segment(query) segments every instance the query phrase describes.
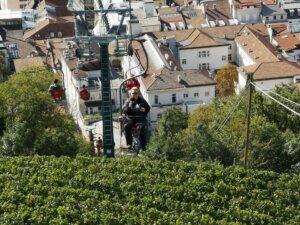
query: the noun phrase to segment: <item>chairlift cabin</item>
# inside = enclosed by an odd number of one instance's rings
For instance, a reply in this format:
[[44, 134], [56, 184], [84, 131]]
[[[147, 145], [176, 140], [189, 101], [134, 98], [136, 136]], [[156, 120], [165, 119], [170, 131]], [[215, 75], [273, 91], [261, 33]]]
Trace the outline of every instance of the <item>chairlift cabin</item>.
[[53, 84], [51, 84], [48, 90], [50, 94], [51, 97], [55, 100], [59, 100], [63, 98], [64, 94], [64, 89], [62, 85], [58, 84], [58, 79], [55, 79]]
[[85, 101], [89, 100], [90, 98], [90, 93], [87, 88], [83, 87], [80, 89], [79, 95], [80, 93], [80, 98]]

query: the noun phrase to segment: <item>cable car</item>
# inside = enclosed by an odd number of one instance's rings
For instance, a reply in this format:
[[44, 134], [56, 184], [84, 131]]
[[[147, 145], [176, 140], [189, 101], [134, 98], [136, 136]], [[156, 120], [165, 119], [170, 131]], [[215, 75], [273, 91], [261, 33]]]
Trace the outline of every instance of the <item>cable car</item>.
[[62, 85], [58, 84], [58, 79], [55, 79], [54, 82], [54, 84], [50, 85], [49, 90], [48, 90], [50, 94], [50, 95], [54, 100], [58, 100], [63, 98], [64, 93], [64, 89]]
[[86, 87], [85, 86], [84, 84], [83, 86], [80, 90], [79, 95], [80, 93], [80, 98], [85, 101], [89, 100], [90, 98], [90, 93]]

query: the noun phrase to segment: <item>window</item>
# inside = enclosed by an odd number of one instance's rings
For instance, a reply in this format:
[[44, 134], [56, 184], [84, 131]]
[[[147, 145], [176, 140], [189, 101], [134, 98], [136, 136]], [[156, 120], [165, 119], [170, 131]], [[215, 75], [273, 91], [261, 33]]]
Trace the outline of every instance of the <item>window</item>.
[[207, 97], [210, 95], [208, 90], [207, 92], [206, 90], [205, 95]]
[[54, 32], [50, 32], [50, 37], [53, 38], [55, 37], [55, 33]]
[[176, 103], [176, 94], [172, 94], [172, 103]]
[[275, 16], [273, 16], [273, 19], [276, 20], [278, 18]]
[[232, 61], [232, 54], [228, 54], [228, 61]]
[[62, 37], [62, 32], [58, 32], [58, 37]]
[[199, 95], [199, 93], [197, 91], [195, 94], [194, 92], [194, 97], [198, 97]]
[[154, 104], [158, 104], [158, 95], [155, 95], [154, 98]]
[[222, 61], [226, 61], [226, 56], [222, 56]]
[[184, 98], [188, 98], [188, 93], [184, 93], [183, 96]]
[[283, 19], [283, 15], [282, 16], [281, 14], [280, 19]]
[[200, 51], [199, 50], [198, 55], [201, 59], [202, 56], [202, 58], [209, 57], [210, 56], [210, 52], [208, 51]]
[[232, 48], [232, 46], [230, 44], [228, 48], [230, 51]]
[[186, 59], [182, 59], [182, 64], [186, 64]]
[[269, 17], [267, 15], [266, 20], [269, 20]]
[[199, 70], [206, 70], [204, 69], [209, 70], [210, 68], [210, 64], [208, 63], [201, 63], [203, 64], [199, 64]]

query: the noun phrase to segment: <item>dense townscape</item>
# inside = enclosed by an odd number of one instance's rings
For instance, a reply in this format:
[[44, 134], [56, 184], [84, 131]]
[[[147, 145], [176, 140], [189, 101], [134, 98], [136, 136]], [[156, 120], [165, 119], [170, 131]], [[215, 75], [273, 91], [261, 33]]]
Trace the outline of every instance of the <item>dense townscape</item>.
[[0, 203], [0, 224], [300, 224], [300, 64], [300, 1], [296, 0], [118, 0], [0, 0]]

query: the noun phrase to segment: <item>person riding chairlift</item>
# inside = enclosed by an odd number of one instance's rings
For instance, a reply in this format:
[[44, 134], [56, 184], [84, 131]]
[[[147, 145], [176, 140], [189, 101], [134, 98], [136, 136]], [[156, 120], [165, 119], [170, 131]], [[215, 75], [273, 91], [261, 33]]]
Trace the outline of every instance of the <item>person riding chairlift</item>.
[[52, 98], [54, 99], [58, 99], [63, 97], [63, 95], [64, 89], [62, 85], [58, 84], [59, 80], [57, 79], [55, 79], [53, 84], [51, 84], [48, 90], [50, 93]]

